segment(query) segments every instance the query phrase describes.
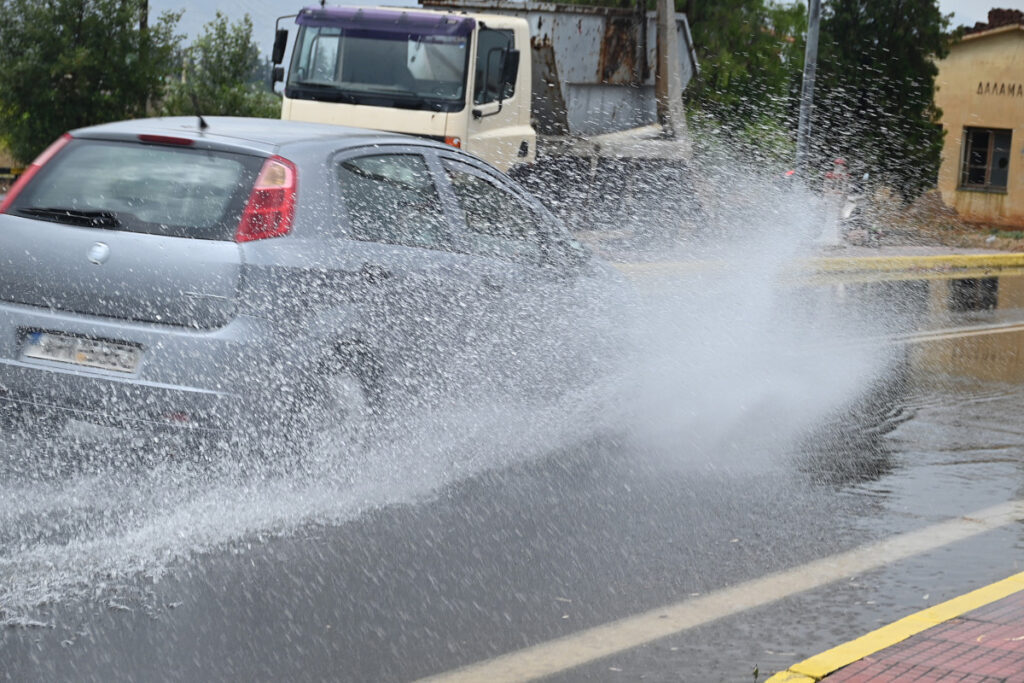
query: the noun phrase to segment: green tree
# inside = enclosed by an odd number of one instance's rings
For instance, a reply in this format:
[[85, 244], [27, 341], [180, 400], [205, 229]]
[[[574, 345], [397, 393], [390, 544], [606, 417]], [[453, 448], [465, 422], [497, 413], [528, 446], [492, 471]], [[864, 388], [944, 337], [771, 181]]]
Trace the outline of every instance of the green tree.
[[215, 19], [205, 25], [203, 34], [190, 46], [183, 51], [178, 62], [181, 66], [180, 76], [168, 86], [167, 94], [160, 107], [161, 113], [168, 115], [195, 114], [195, 106], [192, 99], [194, 93], [201, 113], [205, 115], [219, 115], [275, 117], [280, 114], [280, 101], [269, 88], [267, 65], [252, 38], [253, 25], [249, 15], [234, 23], [229, 24], [227, 17], [218, 11]]
[[798, 91], [806, 27], [806, 9], [797, 2], [782, 3], [769, 0], [677, 0], [677, 9], [687, 14], [701, 70], [685, 91], [690, 121], [696, 131], [713, 130], [761, 163], [790, 164], [795, 148], [796, 95]]
[[146, 102], [160, 95], [166, 69], [178, 39], [173, 33], [180, 14], [164, 13], [157, 22], [144, 30], [139, 27], [146, 1], [141, 0], [0, 0], [0, 121], [0, 139], [16, 159], [26, 163], [63, 132], [86, 125], [146, 115]]
[[792, 96], [799, 84], [806, 27], [806, 9], [799, 3], [782, 4], [761, 0], [686, 0], [676, 4], [688, 17], [702, 72], [688, 88], [686, 96], [692, 108], [704, 113], [730, 129], [742, 129], [752, 122], [768, 117], [781, 121], [788, 119], [793, 110]]
[[936, 182], [943, 138], [934, 101], [936, 67], [935, 60], [948, 54], [949, 18], [942, 15], [935, 0], [830, 0], [823, 9], [812, 135], [816, 157], [824, 167], [834, 157], [846, 158], [853, 171], [867, 170], [887, 184], [899, 189], [908, 200]]

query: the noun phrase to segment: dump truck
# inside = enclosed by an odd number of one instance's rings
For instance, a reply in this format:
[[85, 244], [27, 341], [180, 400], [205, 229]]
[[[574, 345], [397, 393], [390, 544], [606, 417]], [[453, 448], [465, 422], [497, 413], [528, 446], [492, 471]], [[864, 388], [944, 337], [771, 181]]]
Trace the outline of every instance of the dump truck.
[[[671, 0], [658, 0], [658, 10], [583, 6], [501, 0], [423, 0], [420, 8], [312, 6], [278, 20], [273, 52], [274, 82], [284, 81], [282, 118], [371, 128], [432, 138], [463, 149], [518, 177], [577, 230], [621, 226], [624, 215], [634, 216], [646, 190], [685, 190], [690, 144], [682, 111], [682, 92], [698, 67], [685, 14], [675, 12]], [[282, 22], [293, 18], [298, 30], [292, 43]], [[290, 48], [288, 71], [282, 65]], [[657, 206], [671, 210], [662, 200]]]

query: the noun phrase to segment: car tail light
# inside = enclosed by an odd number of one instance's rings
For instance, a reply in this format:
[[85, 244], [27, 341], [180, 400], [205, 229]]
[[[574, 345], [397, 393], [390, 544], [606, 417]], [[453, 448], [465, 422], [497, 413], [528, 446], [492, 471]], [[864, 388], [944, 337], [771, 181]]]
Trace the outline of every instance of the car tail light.
[[0, 213], [5, 213], [18, 195], [37, 172], [65, 146], [73, 139], [70, 134], [65, 133], [44, 150], [25, 170], [8, 192], [0, 206]]
[[285, 235], [290, 231], [294, 214], [297, 183], [297, 170], [292, 162], [279, 156], [272, 156], [265, 161], [248, 200], [236, 233], [236, 242], [246, 242]]

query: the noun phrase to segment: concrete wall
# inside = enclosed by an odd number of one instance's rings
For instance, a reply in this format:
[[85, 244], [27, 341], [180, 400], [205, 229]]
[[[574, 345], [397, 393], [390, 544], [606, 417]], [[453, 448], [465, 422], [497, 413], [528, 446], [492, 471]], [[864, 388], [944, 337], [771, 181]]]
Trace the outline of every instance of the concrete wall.
[[[1024, 27], [1015, 24], [967, 36], [951, 49], [950, 55], [938, 63], [936, 103], [943, 110], [942, 123], [946, 133], [938, 185], [945, 203], [954, 207], [965, 220], [1024, 227]], [[959, 187], [965, 127], [1012, 129], [1012, 136], [1006, 193], [963, 189]]]

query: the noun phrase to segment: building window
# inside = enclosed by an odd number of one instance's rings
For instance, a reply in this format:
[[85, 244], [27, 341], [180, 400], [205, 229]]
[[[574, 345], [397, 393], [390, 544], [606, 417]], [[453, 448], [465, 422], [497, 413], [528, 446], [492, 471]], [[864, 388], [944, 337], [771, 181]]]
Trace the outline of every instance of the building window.
[[960, 184], [961, 188], [995, 191], [1006, 191], [1007, 185], [1012, 132], [1008, 130], [977, 128], [965, 128], [964, 135], [965, 142]]

